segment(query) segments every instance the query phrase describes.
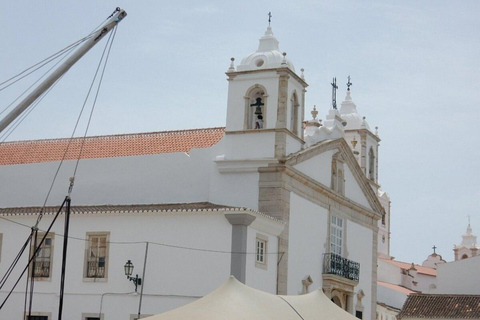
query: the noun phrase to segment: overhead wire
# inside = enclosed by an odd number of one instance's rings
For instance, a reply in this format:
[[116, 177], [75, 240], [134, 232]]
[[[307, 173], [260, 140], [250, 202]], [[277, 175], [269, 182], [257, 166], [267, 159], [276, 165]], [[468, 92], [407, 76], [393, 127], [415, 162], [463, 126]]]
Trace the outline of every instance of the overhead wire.
[[[195, 251], [204, 252], [216, 253], [227, 254], [238, 254], [255, 255], [257, 252], [239, 252], [224, 250], [220, 250], [190, 247], [157, 242], [147, 241], [105, 241], [109, 244], [118, 245], [128, 245], [143, 244], [148, 243], [153, 245], [173, 248], [178, 249]], [[4, 217], [0, 216], [0, 218], [7, 221], [30, 229], [30, 226], [9, 219]], [[79, 241], [88, 242], [89, 239], [71, 236], [68, 236], [69, 239], [77, 240]], [[279, 254], [283, 255], [285, 252], [269, 252], [265, 254], [274, 255]], [[58, 233], [55, 235], [62, 237], [65, 235]], [[42, 228], [38, 230], [43, 231]]]

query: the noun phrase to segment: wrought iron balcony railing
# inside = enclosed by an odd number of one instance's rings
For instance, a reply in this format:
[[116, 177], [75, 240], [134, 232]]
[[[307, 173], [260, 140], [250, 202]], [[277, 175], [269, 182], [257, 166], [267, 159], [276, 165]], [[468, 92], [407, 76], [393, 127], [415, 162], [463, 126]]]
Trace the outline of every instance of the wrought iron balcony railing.
[[357, 262], [352, 261], [342, 257], [340, 255], [333, 253], [325, 253], [324, 256], [323, 270], [323, 274], [332, 274], [348, 279], [358, 282], [359, 278], [360, 264]]
[[46, 278], [50, 277], [50, 262], [48, 261], [36, 261], [34, 265], [35, 265], [34, 270], [33, 276], [36, 277]]
[[87, 264], [87, 278], [105, 278], [105, 264], [104, 262], [94, 261], [88, 261]]

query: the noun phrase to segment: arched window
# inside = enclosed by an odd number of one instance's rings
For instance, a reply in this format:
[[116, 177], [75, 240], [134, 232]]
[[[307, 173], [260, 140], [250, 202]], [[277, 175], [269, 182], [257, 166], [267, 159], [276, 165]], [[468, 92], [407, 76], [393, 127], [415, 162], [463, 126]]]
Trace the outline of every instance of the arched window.
[[369, 179], [373, 181], [375, 181], [375, 154], [372, 147], [371, 149], [370, 147], [369, 154]]
[[344, 161], [345, 161], [343, 157], [340, 153], [336, 153], [332, 158], [332, 167], [331, 188], [334, 190], [343, 195], [345, 194], [345, 184], [344, 165]]
[[299, 105], [298, 98], [296, 92], [294, 92], [292, 96], [291, 103], [291, 130], [294, 134], [299, 135]]
[[266, 101], [267, 97], [265, 88], [262, 86], [257, 84], [249, 89], [245, 97], [245, 119], [244, 128], [245, 130], [256, 129], [261, 129], [265, 128], [266, 122]]
[[466, 255], [465, 253], [464, 255], [462, 255], [461, 259], [464, 260], [462, 259], [467, 259], [468, 257], [467, 253]]

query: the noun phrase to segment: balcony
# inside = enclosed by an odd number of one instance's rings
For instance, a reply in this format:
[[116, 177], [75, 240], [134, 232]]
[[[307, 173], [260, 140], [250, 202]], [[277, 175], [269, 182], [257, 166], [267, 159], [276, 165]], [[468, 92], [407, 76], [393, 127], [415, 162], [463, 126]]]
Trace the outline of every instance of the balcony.
[[33, 276], [36, 277], [42, 278], [46, 278], [50, 277], [50, 261], [36, 261], [34, 265], [34, 269]]
[[323, 270], [323, 274], [329, 274], [333, 275], [353, 281], [357, 283], [359, 282], [359, 278], [360, 264], [342, 257], [340, 255], [333, 253], [325, 253], [324, 256]]

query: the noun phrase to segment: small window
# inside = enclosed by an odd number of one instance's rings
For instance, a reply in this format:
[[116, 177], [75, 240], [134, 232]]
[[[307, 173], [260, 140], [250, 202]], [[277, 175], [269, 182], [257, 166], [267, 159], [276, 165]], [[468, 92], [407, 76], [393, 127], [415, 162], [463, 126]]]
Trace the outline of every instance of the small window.
[[265, 262], [265, 261], [266, 241], [258, 239], [257, 239], [256, 258], [256, 262], [264, 264]]
[[82, 320], [104, 320], [104, 314], [94, 313], [82, 313]]
[[107, 279], [108, 261], [108, 243], [109, 233], [91, 233], [87, 235], [87, 246], [86, 259], [85, 274], [85, 278], [90, 279]]
[[330, 249], [331, 253], [336, 253], [334, 254], [342, 255], [343, 241], [343, 229], [344, 231], [343, 223], [343, 219], [332, 215], [331, 219], [330, 240]]
[[27, 320], [50, 320], [50, 316], [46, 315], [44, 314], [46, 313], [37, 313], [37, 315], [29, 315], [31, 316], [26, 315], [25, 318]]
[[49, 233], [46, 238], [44, 233], [37, 233], [37, 244], [41, 244], [40, 243], [44, 237], [45, 238], [43, 242], [40, 246], [36, 254], [35, 261], [32, 265], [34, 268], [33, 273], [33, 277], [47, 279], [51, 277], [53, 250], [54, 234]]
[[267, 263], [267, 249], [268, 239], [265, 235], [257, 234], [256, 240], [255, 259], [255, 266], [261, 268], [266, 269]]
[[[363, 312], [358, 310], [356, 310], [356, 312], [355, 316], [360, 319], [363, 319]], [[378, 318], [378, 315], [377, 316]]]
[[375, 154], [372, 147], [371, 149], [370, 147], [369, 154], [369, 176], [368, 178], [373, 181], [375, 181]]

